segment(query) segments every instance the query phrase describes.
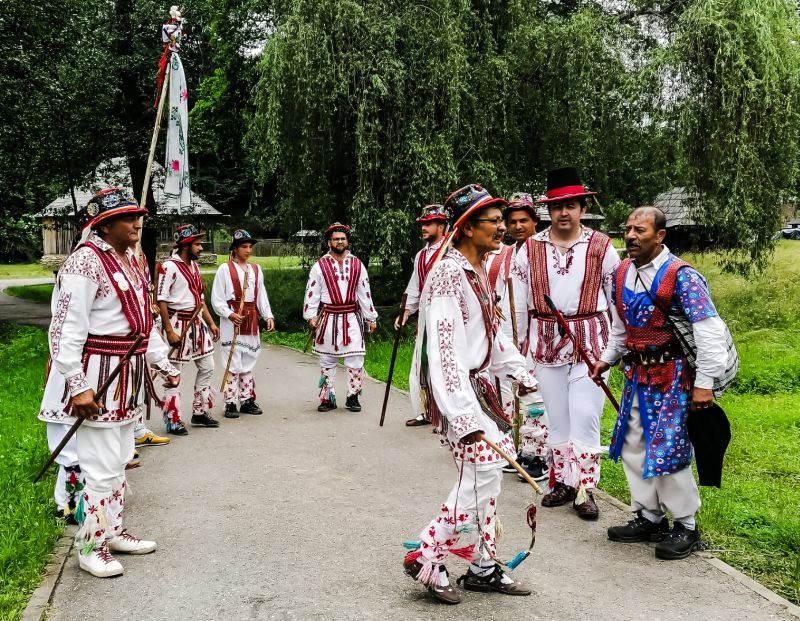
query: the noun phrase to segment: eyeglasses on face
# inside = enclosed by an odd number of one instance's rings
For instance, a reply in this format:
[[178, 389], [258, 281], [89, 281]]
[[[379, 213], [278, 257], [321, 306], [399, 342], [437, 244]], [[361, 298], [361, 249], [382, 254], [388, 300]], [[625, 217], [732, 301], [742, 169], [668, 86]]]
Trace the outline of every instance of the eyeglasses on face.
[[476, 218], [468, 220], [471, 222], [483, 222], [488, 223], [496, 227], [498, 227], [505, 222], [502, 217], [497, 217], [495, 218]]

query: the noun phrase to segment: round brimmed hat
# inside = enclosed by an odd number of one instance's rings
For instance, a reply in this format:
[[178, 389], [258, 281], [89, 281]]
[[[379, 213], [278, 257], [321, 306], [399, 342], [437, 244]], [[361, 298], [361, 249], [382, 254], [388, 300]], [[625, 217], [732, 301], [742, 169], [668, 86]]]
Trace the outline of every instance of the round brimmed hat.
[[504, 208], [508, 203], [504, 199], [492, 197], [490, 193], [481, 186], [476, 184], [470, 184], [459, 189], [448, 196], [444, 203], [452, 223], [452, 230], [459, 230], [470, 217], [481, 210], [490, 207]]
[[539, 221], [540, 219], [534, 200], [529, 193], [521, 192], [515, 192], [508, 198], [508, 205], [503, 212], [503, 217], [507, 220], [509, 214], [514, 211], [522, 210], [527, 211], [534, 221]]
[[189, 245], [195, 241], [205, 236], [207, 232], [198, 230], [193, 224], [184, 224], [177, 228], [174, 234], [175, 245], [179, 247]]
[[576, 168], [572, 167], [566, 167], [547, 172], [547, 192], [545, 198], [541, 198], [536, 202], [541, 203], [548, 203], [582, 197], [593, 196], [598, 192], [587, 191], [583, 184]]
[[448, 213], [444, 206], [440, 204], [431, 204], [424, 207], [421, 215], [415, 220], [422, 223], [426, 222], [439, 221], [443, 223], [446, 223], [448, 219]]
[[129, 214], [144, 215], [148, 213], [147, 208], [141, 208], [136, 201], [123, 188], [108, 188], [95, 194], [86, 206], [85, 211], [87, 221], [85, 226], [94, 229], [101, 223], [113, 218]]
[[242, 229], [238, 229], [233, 233], [232, 240], [230, 246], [230, 250], [232, 251], [240, 245], [246, 243], [256, 244], [258, 240], [252, 237], [252, 235], [246, 230]]
[[325, 230], [323, 237], [325, 242], [329, 241], [333, 233], [340, 232], [344, 233], [349, 241], [352, 232], [350, 227], [339, 222], [335, 222]]

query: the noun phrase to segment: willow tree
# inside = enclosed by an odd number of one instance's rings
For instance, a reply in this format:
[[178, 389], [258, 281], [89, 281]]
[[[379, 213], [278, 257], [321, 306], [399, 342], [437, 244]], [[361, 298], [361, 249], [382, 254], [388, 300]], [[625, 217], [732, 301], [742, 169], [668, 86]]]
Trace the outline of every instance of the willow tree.
[[770, 256], [775, 232], [781, 225], [781, 207], [794, 191], [798, 163], [800, 131], [800, 25], [794, 0], [700, 0], [691, 5], [680, 20], [674, 50], [675, 66], [679, 73], [679, 123], [677, 135], [680, 142], [684, 173], [691, 186], [699, 190], [698, 220], [713, 230], [715, 243], [726, 251], [726, 266], [745, 273], [753, 266], [762, 268]]

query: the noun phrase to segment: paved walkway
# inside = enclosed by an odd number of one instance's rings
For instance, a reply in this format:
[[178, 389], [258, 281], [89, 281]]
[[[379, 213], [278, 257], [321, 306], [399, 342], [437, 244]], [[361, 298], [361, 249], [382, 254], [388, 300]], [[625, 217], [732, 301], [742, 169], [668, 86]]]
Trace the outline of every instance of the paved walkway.
[[[121, 558], [126, 574], [116, 579], [98, 580], [79, 570], [74, 554], [68, 559], [53, 598], [49, 619], [60, 621], [159, 619], [173, 620], [264, 619], [406, 620], [415, 619], [595, 619], [704, 620], [795, 619], [784, 608], [766, 599], [697, 555], [674, 563], [655, 560], [651, 546], [610, 544], [604, 532], [609, 525], [625, 522], [627, 514], [608, 501], [600, 500], [601, 518], [597, 523], [584, 523], [567, 507], [540, 510], [537, 542], [532, 556], [515, 572], [537, 591], [525, 599], [467, 592], [461, 606], [447, 607], [430, 602], [423, 589], [401, 573], [402, 541], [414, 538], [437, 510], [454, 481], [454, 464], [427, 428], [405, 429], [408, 398], [395, 391], [384, 428], [377, 427], [383, 385], [369, 381], [365, 387], [363, 412], [356, 414], [342, 409], [322, 415], [315, 411], [318, 368], [314, 358], [281, 348], [266, 347], [256, 372], [264, 416], [226, 420], [215, 430], [190, 428], [190, 436], [174, 439], [170, 446], [142, 450], [143, 467], [131, 472], [126, 524], [134, 532], [159, 541], [156, 554]], [[505, 535], [498, 545], [503, 557], [511, 558], [529, 542], [524, 510], [533, 497], [529, 487], [506, 474], [499, 507]], [[448, 564], [455, 578], [466, 568], [463, 561]], [[187, 371], [183, 384], [186, 398], [194, 373]], [[337, 379], [340, 395], [344, 395], [344, 372]]]
[[39, 303], [5, 294], [5, 289], [10, 286], [24, 286], [50, 283], [54, 283], [54, 278], [34, 278], [32, 279], [10, 279], [0, 280], [0, 322], [4, 321], [43, 327], [49, 327], [51, 314], [49, 305]]

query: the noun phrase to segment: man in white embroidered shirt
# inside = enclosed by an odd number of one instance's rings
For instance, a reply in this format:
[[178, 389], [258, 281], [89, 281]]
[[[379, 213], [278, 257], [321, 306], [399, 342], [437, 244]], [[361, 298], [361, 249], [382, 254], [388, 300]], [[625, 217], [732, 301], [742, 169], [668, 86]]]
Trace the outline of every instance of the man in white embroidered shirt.
[[[154, 365], [169, 386], [178, 386], [179, 373], [167, 359], [167, 347], [155, 329], [149, 303], [147, 279], [130, 247], [139, 239], [143, 210], [119, 188], [112, 188], [96, 194], [86, 208], [90, 219], [85, 232], [92, 232], [67, 259], [59, 271], [54, 292], [55, 308], [49, 332], [52, 367], [49, 372], [39, 416], [40, 420], [74, 423], [79, 416], [85, 420], [74, 437], [77, 460], [85, 478], [85, 485], [76, 512], [77, 521], [82, 523], [75, 536], [79, 567], [97, 577], [120, 575], [124, 569], [111, 553], [144, 554], [156, 550], [155, 542], [138, 539], [123, 528], [123, 512], [126, 490], [125, 466], [134, 453], [134, 422], [141, 412], [146, 392], [155, 397], [149, 369]], [[102, 397], [96, 397], [96, 392], [134, 343], [139, 335], [144, 335], [145, 339]]]
[[[455, 484], [440, 512], [422, 531], [418, 550], [408, 553], [404, 561], [405, 573], [427, 586], [435, 600], [450, 604], [460, 603], [461, 596], [451, 583], [443, 562], [449, 553], [471, 561], [468, 571], [457, 581], [467, 590], [529, 596], [531, 591], [521, 583], [512, 579], [496, 561], [495, 539], [497, 500], [501, 487], [503, 458], [483, 440], [484, 435], [509, 455], [516, 456], [508, 413], [503, 409], [491, 376], [513, 377], [527, 397], [535, 388], [535, 381], [525, 365], [525, 360], [499, 328], [494, 299], [489, 290], [483, 259], [486, 253], [500, 246], [505, 230], [501, 208], [507, 202], [491, 196], [482, 186], [470, 185], [454, 192], [445, 203], [453, 222], [455, 244], [432, 269], [422, 294], [417, 338], [414, 357], [411, 393], [429, 417], [442, 442], [451, 452], [458, 471]], [[477, 541], [460, 548], [455, 547], [464, 535], [470, 538], [477, 536]]]
[[[625, 240], [629, 256], [616, 271], [613, 290], [615, 323], [608, 344], [592, 374], [595, 378], [621, 359], [625, 379], [621, 405], [609, 452], [615, 462], [621, 458], [631, 494], [631, 505], [637, 516], [626, 525], [608, 528], [608, 538], [618, 542], [657, 541], [655, 552], [657, 557], [667, 560], [685, 558], [700, 544], [695, 516], [700, 507], [700, 498], [691, 468], [692, 448], [687, 432], [688, 409], [704, 411], [712, 406], [715, 379], [725, 374], [728, 357], [724, 324], [716, 312], [705, 279], [688, 264], [671, 254], [663, 242], [666, 232], [666, 219], [662, 211], [652, 206], [633, 210], [625, 226]], [[691, 367], [669, 317], [682, 316], [688, 319], [697, 349], [696, 369]], [[674, 524], [670, 530], [666, 513], [672, 513]]]

